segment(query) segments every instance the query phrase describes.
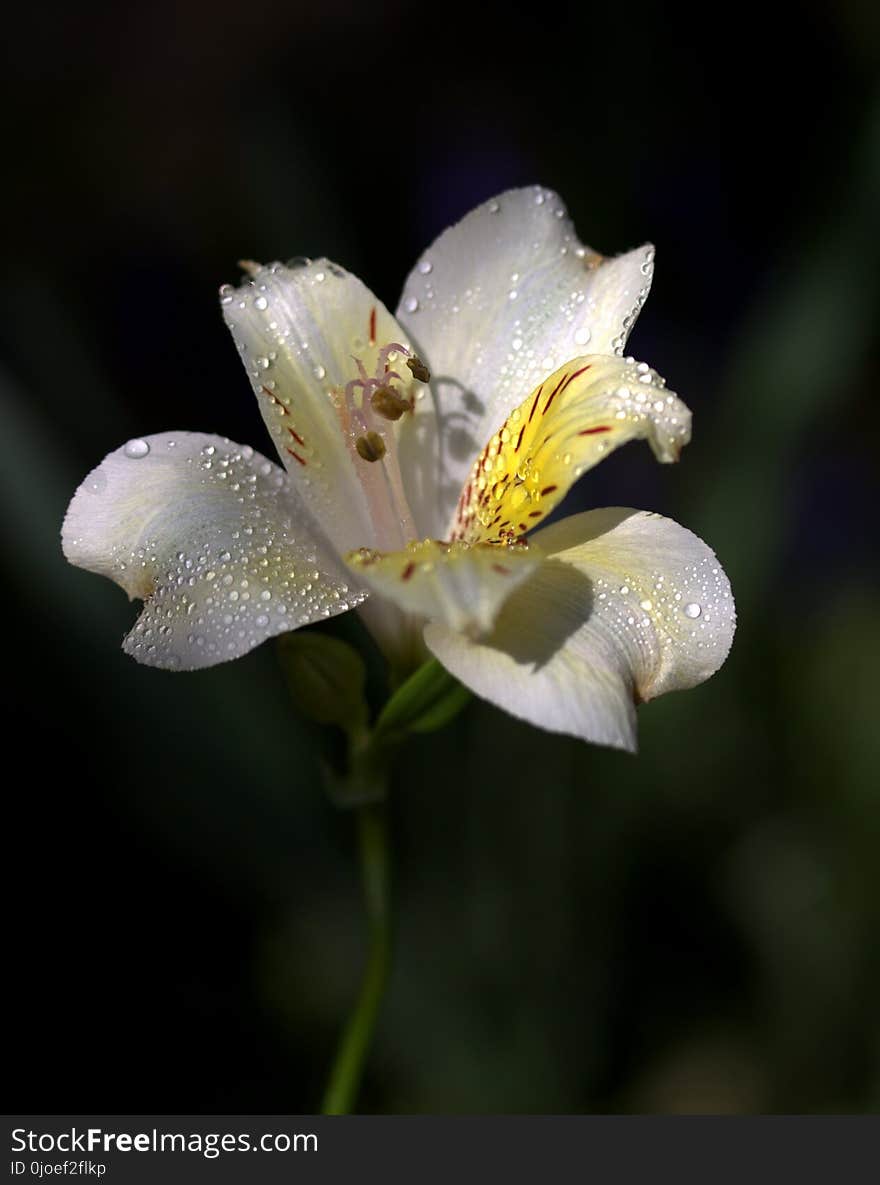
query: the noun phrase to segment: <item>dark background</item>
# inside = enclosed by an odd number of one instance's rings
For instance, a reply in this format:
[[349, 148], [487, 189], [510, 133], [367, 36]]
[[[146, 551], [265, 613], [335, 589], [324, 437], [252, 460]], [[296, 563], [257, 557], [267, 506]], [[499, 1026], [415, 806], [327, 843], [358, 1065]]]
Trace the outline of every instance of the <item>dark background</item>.
[[644, 447], [625, 450], [583, 479], [565, 508], [626, 504], [665, 512], [701, 533], [720, 554], [737, 596], [741, 624], [730, 661], [707, 686], [642, 708], [638, 759], [541, 733], [475, 702], [452, 728], [407, 749], [393, 799], [399, 955], [362, 1099], [374, 1111], [868, 1111], [880, 1106], [880, 797], [878, 793], [876, 511], [880, 152], [879, 9], [866, 1], [703, 9], [705, 25], [670, 5], [378, 4], [161, 0], [150, 4], [22, 5], [4, 15], [2, 407], [6, 904], [6, 1109], [21, 1112], [286, 1112], [312, 1109], [362, 962], [364, 931], [349, 821], [325, 803], [310, 735], [290, 711], [273, 646], [208, 672], [176, 676], [136, 666], [118, 647], [135, 614], [117, 587], [63, 563], [57, 534], [66, 504], [84, 473], [126, 438], [168, 429], [214, 430], [267, 449], [262, 422], [218, 312], [216, 286], [237, 276], [236, 259], [326, 254], [359, 273], [391, 307], [415, 255], [447, 224], [504, 187], [539, 181], [562, 192], [584, 240], [607, 254], [653, 239], [658, 273], [632, 349], [660, 370], [695, 411], [695, 439], [677, 468], [657, 467]]

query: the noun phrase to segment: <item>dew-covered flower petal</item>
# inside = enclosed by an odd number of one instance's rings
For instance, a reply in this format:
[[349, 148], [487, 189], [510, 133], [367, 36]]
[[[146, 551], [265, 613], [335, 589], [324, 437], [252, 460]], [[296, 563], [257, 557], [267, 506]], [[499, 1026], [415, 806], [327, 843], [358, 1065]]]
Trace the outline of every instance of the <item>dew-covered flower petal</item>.
[[283, 470], [250, 449], [216, 436], [173, 431], [132, 441], [108, 455], [77, 489], [61, 529], [64, 554], [71, 563], [115, 580], [132, 597], [145, 600], [141, 616], [123, 644], [128, 653], [145, 664], [172, 669], [196, 669], [239, 657], [269, 637], [347, 610], [365, 598], [318, 530]]
[[735, 611], [728, 581], [714, 554], [698, 537], [672, 521], [650, 513], [624, 509], [607, 509], [578, 514], [536, 533], [535, 540], [546, 557], [536, 572], [504, 602], [491, 635], [480, 643], [436, 623], [425, 628], [426, 644], [447, 669], [477, 694], [521, 718], [547, 729], [626, 750], [636, 749], [635, 705], [668, 691], [692, 687], [710, 677], [726, 659], [735, 629]]
[[360, 583], [366, 584], [379, 595], [414, 617], [442, 622], [451, 629], [476, 637], [490, 630], [503, 601], [540, 565], [540, 553], [533, 547], [454, 543], [426, 540], [394, 553], [380, 553], [364, 549], [349, 555], [348, 561]]
[[536, 527], [562, 501], [574, 481], [620, 445], [636, 439], [646, 439], [659, 462], [674, 462], [690, 437], [691, 413], [678, 397], [666, 389], [664, 380], [645, 364], [606, 355], [591, 355], [570, 360], [538, 385], [489, 440], [474, 465], [460, 497], [449, 536], [473, 542], [512, 542]]
[[431, 392], [416, 403], [415, 416], [401, 427], [401, 464], [410, 504], [424, 534], [439, 535], [447, 525], [465, 478], [479, 450], [532, 388], [567, 360], [586, 352], [620, 354], [650, 287], [654, 252], [650, 244], [608, 260], [580, 243], [559, 197], [545, 188], [533, 187], [507, 192], [479, 207], [441, 235], [418, 262], [406, 282], [397, 315], [432, 372]]
[[[408, 337], [385, 307], [358, 278], [326, 259], [285, 264], [250, 265], [251, 277], [239, 287], [221, 289], [221, 309], [240, 352], [263, 417], [291, 481], [331, 542], [341, 554], [358, 546], [392, 547], [400, 545], [401, 490], [396, 470], [396, 441], [399, 425], [373, 415], [368, 403], [362, 412], [364, 380], [373, 375], [381, 358], [395, 376], [390, 380], [401, 406], [423, 390], [401, 358], [397, 367], [391, 344], [408, 346]], [[368, 430], [378, 430], [385, 439], [387, 456], [379, 466], [368, 465], [358, 453], [357, 442]], [[389, 504], [389, 480], [396, 504]]]

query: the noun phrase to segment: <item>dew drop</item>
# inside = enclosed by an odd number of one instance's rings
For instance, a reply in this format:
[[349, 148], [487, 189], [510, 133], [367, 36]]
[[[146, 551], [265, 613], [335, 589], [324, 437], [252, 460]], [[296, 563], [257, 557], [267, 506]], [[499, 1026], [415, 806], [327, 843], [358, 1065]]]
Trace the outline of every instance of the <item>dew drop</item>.
[[128, 458], [135, 459], [139, 459], [148, 455], [150, 451], [150, 445], [146, 440], [140, 438], [129, 441], [124, 447], [124, 453]]
[[254, 307], [261, 311], [267, 309], [268, 303], [266, 297], [261, 295], [254, 299]]
[[426, 275], [431, 273], [433, 269], [433, 264], [428, 260], [423, 260], [418, 264], [418, 269], [421, 274]]
[[417, 298], [411, 296], [406, 299], [404, 309], [409, 313], [415, 313], [419, 307], [419, 302]]
[[683, 611], [686, 616], [691, 619], [696, 619], [700, 617], [702, 613], [702, 609], [699, 603], [693, 602], [685, 604]]
[[574, 335], [574, 340], [577, 345], [585, 345], [591, 340], [591, 330], [587, 327], [579, 328]]

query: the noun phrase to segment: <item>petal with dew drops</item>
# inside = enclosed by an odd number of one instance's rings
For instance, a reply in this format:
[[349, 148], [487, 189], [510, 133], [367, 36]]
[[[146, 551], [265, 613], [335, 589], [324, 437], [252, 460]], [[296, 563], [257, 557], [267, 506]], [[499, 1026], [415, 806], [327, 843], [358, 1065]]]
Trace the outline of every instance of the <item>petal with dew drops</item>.
[[626, 509], [606, 509], [575, 515], [539, 532], [535, 538], [546, 558], [533, 577], [504, 602], [491, 634], [481, 644], [436, 623], [425, 628], [425, 643], [447, 669], [474, 692], [515, 715], [551, 731], [574, 735], [593, 742], [634, 751], [636, 747], [635, 704], [672, 690], [694, 687], [720, 668], [730, 648], [736, 623], [730, 585], [714, 554], [699, 538], [674, 522], [657, 515]]
[[241, 656], [267, 638], [347, 610], [366, 596], [352, 587], [353, 580], [321, 536], [283, 470], [249, 448], [215, 436], [174, 431], [133, 441], [109, 454], [78, 488], [61, 528], [64, 554], [71, 563], [114, 580], [132, 597], [146, 602], [135, 626], [123, 643], [125, 651], [145, 664], [170, 669], [199, 669]]
[[360, 581], [407, 612], [431, 620], [439, 621], [452, 630], [478, 635], [490, 630], [502, 602], [541, 564], [537, 548], [523, 546], [505, 547], [424, 540], [398, 552], [382, 553], [362, 549], [349, 555], [348, 561]]
[[[389, 541], [377, 532], [377, 516], [371, 513], [370, 505], [385, 498], [382, 473], [358, 459], [355, 442], [364, 429], [350, 420], [343, 395], [346, 384], [359, 377], [359, 362], [372, 375], [382, 347], [394, 342], [408, 346], [408, 337], [385, 307], [358, 278], [325, 258], [288, 266], [277, 263], [252, 267], [252, 277], [237, 289], [221, 289], [222, 312], [240, 352], [265, 423], [295, 487], [331, 542], [342, 553], [360, 545], [387, 546]], [[421, 389], [402, 365], [398, 385], [402, 399]], [[395, 433], [385, 424], [388, 449], [393, 449]]]
[[507, 192], [473, 210], [463, 220], [443, 233], [423, 255], [406, 281], [397, 315], [432, 372], [431, 388], [416, 403], [416, 414], [401, 427], [401, 466], [410, 504], [424, 534], [441, 537], [475, 457], [492, 433], [543, 377], [567, 360], [586, 351], [622, 355], [626, 339], [647, 296], [652, 279], [654, 250], [649, 244], [614, 258], [605, 258], [580, 243], [560, 198], [549, 189], [531, 187]]
[[473, 542], [498, 542], [516, 540], [535, 527], [561, 502], [575, 480], [610, 452], [633, 439], [646, 438], [658, 460], [672, 463], [690, 438], [691, 413], [679, 399], [665, 388], [664, 380], [645, 364], [605, 355], [592, 355], [573, 359], [544, 380], [510, 416], [488, 442], [476, 462], [461, 494], [449, 536]]

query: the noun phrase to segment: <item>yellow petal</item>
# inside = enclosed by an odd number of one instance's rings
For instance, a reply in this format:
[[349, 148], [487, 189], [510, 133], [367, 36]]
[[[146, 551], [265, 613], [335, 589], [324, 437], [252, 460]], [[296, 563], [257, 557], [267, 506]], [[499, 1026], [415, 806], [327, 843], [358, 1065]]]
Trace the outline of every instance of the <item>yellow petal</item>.
[[674, 462], [690, 437], [690, 412], [648, 365], [603, 354], [574, 358], [549, 376], [514, 410], [477, 459], [462, 492], [450, 533], [451, 538], [475, 542], [512, 542], [539, 524], [560, 502], [576, 479], [614, 449], [633, 439], [646, 438], [659, 461]]
[[511, 592], [537, 568], [542, 554], [536, 547], [439, 542], [425, 539], [400, 551], [385, 553], [364, 549], [348, 554], [347, 561], [362, 582], [409, 613], [443, 624], [454, 630], [478, 636], [490, 629], [501, 606]]

